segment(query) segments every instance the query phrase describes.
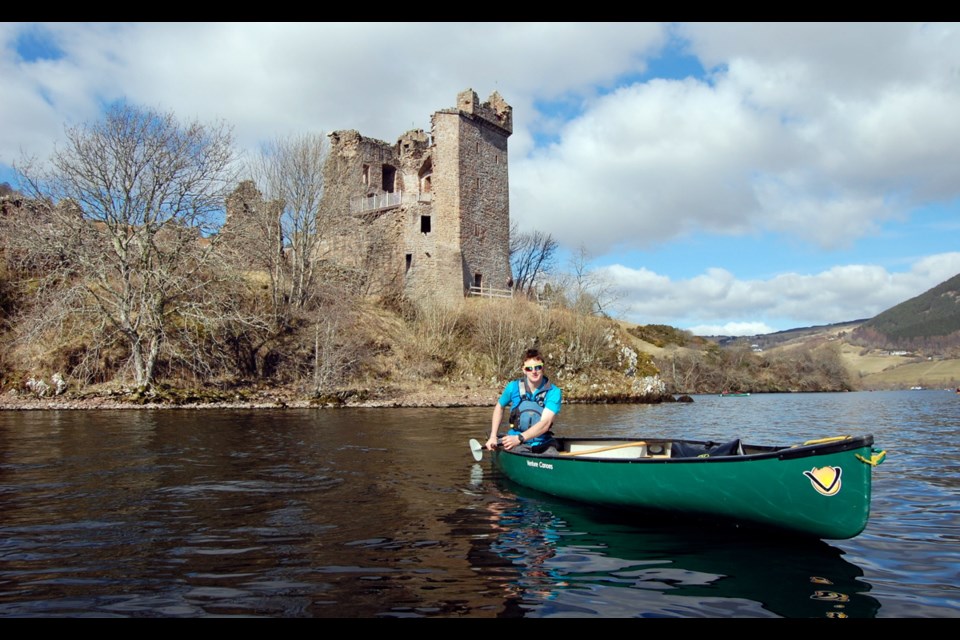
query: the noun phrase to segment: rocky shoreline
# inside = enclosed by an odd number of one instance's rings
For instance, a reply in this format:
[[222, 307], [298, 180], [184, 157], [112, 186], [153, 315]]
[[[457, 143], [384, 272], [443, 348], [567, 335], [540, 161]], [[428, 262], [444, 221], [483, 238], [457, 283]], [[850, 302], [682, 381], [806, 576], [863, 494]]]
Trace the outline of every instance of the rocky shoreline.
[[465, 393], [407, 393], [387, 398], [322, 402], [299, 398], [291, 394], [279, 391], [258, 393], [254, 399], [219, 400], [153, 401], [141, 399], [132, 401], [123, 396], [99, 395], [38, 397], [26, 394], [20, 395], [6, 394], [0, 397], [0, 411], [75, 410], [153, 410], [254, 409], [259, 410], [284, 409], [370, 408], [429, 407], [446, 408], [459, 407], [492, 406], [500, 393], [492, 391], [488, 393], [477, 391]]
[[[282, 390], [260, 390], [254, 397], [229, 399], [218, 398], [203, 399], [192, 396], [161, 400], [142, 398], [133, 399], [127, 394], [105, 394], [63, 395], [40, 397], [34, 395], [6, 393], [0, 396], [0, 411], [77, 410], [159, 410], [249, 409], [258, 410], [362, 408], [428, 408], [493, 407], [501, 390], [473, 388], [455, 391], [433, 388], [428, 391], [401, 391], [375, 398], [352, 396], [341, 400], [335, 399], [326, 402], [301, 398], [293, 393]], [[666, 402], [686, 402], [690, 396], [674, 397], [668, 394], [658, 396], [640, 395], [618, 395], [581, 397], [575, 394], [564, 397], [564, 404], [590, 404], [615, 403], [644, 404]]]

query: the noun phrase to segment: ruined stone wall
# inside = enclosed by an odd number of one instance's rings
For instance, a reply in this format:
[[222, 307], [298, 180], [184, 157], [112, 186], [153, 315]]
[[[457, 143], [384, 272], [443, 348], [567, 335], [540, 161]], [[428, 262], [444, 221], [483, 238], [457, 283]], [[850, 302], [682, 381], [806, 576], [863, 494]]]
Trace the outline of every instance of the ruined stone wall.
[[[368, 290], [378, 291], [394, 280], [397, 267], [395, 262], [398, 240], [395, 225], [390, 218], [395, 212], [372, 211], [355, 213], [353, 209], [355, 199], [385, 193], [383, 186], [383, 168], [385, 164], [394, 168], [398, 164], [394, 146], [382, 141], [361, 136], [356, 130], [334, 132], [330, 136], [330, 150], [324, 170], [325, 187], [321, 209], [332, 214], [337, 224], [319, 231], [325, 236], [321, 245], [321, 251], [325, 257], [368, 276], [364, 285]], [[394, 182], [389, 185], [391, 189], [397, 188]]]
[[430, 233], [420, 232], [422, 224], [418, 224], [415, 242], [410, 245], [413, 250], [414, 271], [410, 274], [407, 287], [411, 297], [417, 299], [432, 297], [451, 302], [463, 300], [461, 257], [459, 243], [459, 221], [456, 214], [458, 193], [457, 184], [457, 158], [454, 147], [449, 144], [450, 135], [456, 133], [437, 123], [435, 117], [432, 124], [433, 149], [431, 153], [432, 169], [430, 207], [421, 206], [418, 212], [421, 216], [427, 215], [430, 219]]
[[399, 248], [403, 289], [404, 294], [410, 299], [421, 299], [434, 294], [440, 280], [436, 275], [439, 266], [438, 237], [435, 212], [435, 183], [434, 167], [436, 163], [431, 137], [421, 130], [406, 132], [398, 141], [399, 152], [404, 188], [404, 199], [401, 213], [403, 220], [401, 244]]
[[269, 268], [283, 253], [281, 224], [282, 206], [280, 202], [266, 202], [253, 180], [245, 180], [226, 198], [226, 217], [219, 233], [223, 248], [240, 267], [254, 269]]

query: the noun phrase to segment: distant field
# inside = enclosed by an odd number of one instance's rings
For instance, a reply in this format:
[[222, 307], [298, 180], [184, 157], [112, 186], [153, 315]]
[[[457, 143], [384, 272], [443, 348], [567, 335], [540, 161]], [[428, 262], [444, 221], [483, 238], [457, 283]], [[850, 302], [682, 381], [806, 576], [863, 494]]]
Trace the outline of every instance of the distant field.
[[861, 384], [866, 388], [874, 388], [895, 387], [902, 388], [914, 386], [921, 386], [925, 388], [957, 388], [960, 384], [960, 360], [925, 361], [906, 364], [865, 376], [861, 380]]
[[875, 353], [860, 355], [862, 348], [844, 343], [841, 347], [842, 357], [849, 371], [857, 377], [862, 377], [877, 374], [887, 370], [901, 367], [911, 362], [913, 358], [898, 356], [882, 355]]
[[[927, 388], [955, 388], [960, 385], [960, 360], [954, 359], [943, 360], [917, 361], [917, 357], [886, 355], [879, 351], [873, 351], [863, 354], [864, 348], [843, 342], [840, 347], [843, 362], [853, 377], [855, 385], [863, 389], [905, 388], [920, 386]], [[795, 340], [776, 348], [788, 350], [804, 346], [805, 340]], [[819, 338], [817, 336], [809, 336], [807, 340]]]
[[960, 359], [916, 361], [913, 357], [882, 355], [875, 353], [860, 355], [862, 349], [845, 343], [841, 348], [842, 357], [848, 369], [863, 388], [906, 388], [914, 386], [921, 386], [929, 388], [954, 388], [960, 384]]

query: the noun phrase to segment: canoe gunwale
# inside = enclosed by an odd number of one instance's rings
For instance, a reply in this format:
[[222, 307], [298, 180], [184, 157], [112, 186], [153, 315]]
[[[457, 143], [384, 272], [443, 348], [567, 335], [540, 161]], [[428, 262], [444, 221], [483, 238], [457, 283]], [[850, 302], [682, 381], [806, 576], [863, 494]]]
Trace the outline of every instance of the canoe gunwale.
[[[611, 458], [582, 455], [577, 456], [554, 454], [538, 454], [530, 452], [517, 452], [500, 449], [496, 453], [514, 456], [541, 459], [559, 459], [569, 461], [596, 463], [642, 464], [713, 463], [729, 463], [769, 459], [787, 460], [817, 456], [872, 447], [874, 440], [872, 433], [861, 436], [848, 436], [841, 440], [786, 446], [752, 445], [744, 444], [744, 448], [760, 450], [750, 453], [704, 457], [657, 457]], [[625, 438], [609, 437], [557, 437], [562, 452], [565, 443], [574, 442], [581, 444], [589, 443], [601, 447], [605, 444], [625, 441]], [[720, 444], [713, 441], [684, 439], [648, 438], [643, 441], [649, 444], [664, 444], [674, 442], [681, 442], [698, 445], [711, 445]]]

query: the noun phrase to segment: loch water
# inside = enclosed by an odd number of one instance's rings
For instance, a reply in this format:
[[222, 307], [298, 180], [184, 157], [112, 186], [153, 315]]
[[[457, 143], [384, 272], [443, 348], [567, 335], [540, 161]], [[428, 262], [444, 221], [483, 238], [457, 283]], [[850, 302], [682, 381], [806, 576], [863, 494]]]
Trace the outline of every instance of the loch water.
[[490, 408], [56, 410], [0, 412], [0, 617], [190, 618], [207, 617], [328, 618], [960, 618], [960, 395], [949, 389], [821, 394], [757, 394], [745, 397], [693, 396], [694, 402], [647, 405], [566, 405], [560, 415], [558, 434], [687, 438], [779, 445], [838, 435], [872, 434], [887, 459], [874, 469], [872, 511], [865, 532], [847, 541], [799, 541], [738, 530], [613, 513], [566, 502], [511, 485], [485, 459], [474, 461], [467, 440], [486, 437]]

